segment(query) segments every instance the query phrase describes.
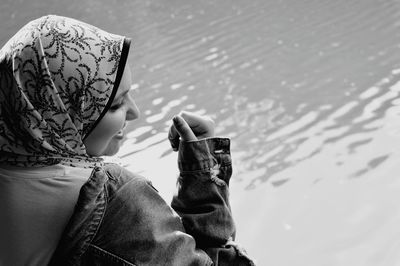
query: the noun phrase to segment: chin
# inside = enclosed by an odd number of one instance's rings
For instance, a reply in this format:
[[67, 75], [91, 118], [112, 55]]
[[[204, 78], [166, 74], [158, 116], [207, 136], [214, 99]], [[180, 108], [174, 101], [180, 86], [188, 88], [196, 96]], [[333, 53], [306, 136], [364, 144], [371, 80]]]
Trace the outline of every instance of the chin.
[[103, 155], [108, 156], [112, 156], [118, 153], [119, 149], [120, 149], [120, 145], [119, 141], [111, 141], [107, 147], [106, 148], [103, 154]]
[[117, 154], [119, 150], [119, 146], [118, 148], [108, 149], [103, 153], [103, 155], [108, 156], [112, 156]]

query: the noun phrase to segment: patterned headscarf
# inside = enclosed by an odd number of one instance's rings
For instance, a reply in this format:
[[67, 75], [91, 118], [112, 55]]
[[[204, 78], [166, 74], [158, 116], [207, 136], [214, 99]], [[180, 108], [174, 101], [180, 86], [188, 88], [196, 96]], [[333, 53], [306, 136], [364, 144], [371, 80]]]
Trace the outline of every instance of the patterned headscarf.
[[92, 158], [87, 155], [83, 140], [93, 129], [107, 111], [112, 102], [118, 87], [128, 55], [130, 40], [122, 36], [112, 34], [77, 20], [51, 15], [31, 21], [6, 43], [0, 51], [0, 163], [4, 163], [23, 166], [40, 166], [60, 163], [70, 165], [84, 165], [92, 167], [101, 162], [100, 158]]

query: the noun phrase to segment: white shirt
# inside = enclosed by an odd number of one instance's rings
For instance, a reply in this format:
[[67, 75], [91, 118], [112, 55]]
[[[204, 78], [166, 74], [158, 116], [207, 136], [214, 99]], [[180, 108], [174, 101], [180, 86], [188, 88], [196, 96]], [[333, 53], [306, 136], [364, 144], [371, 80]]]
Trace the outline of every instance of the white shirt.
[[60, 165], [36, 168], [8, 167], [0, 166], [0, 266], [7, 265], [47, 265], [57, 245], [62, 233], [72, 214], [77, 201], [80, 189], [90, 176], [92, 169], [77, 168]]

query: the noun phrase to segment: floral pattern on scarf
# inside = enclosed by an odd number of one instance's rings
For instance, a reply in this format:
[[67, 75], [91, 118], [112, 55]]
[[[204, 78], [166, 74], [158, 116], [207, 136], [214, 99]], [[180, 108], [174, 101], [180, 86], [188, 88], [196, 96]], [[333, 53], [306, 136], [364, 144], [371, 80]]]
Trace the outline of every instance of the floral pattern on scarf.
[[102, 161], [98, 158], [92, 158], [87, 155], [83, 140], [91, 131], [105, 113], [113, 100], [124, 68], [129, 47], [129, 40], [122, 36], [112, 34], [77, 20], [58, 16], [49, 15], [30, 22], [8, 41], [0, 51], [0, 162], [22, 166], [39, 166], [60, 163], [70, 165], [87, 165], [91, 168]]

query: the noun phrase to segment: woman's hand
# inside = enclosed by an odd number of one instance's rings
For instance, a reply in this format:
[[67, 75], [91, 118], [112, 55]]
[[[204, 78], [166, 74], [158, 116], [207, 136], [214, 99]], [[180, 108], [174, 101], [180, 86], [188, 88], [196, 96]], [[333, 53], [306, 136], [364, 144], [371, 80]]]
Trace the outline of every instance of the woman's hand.
[[206, 116], [202, 116], [189, 112], [183, 111], [177, 115], [172, 119], [173, 123], [170, 127], [168, 137], [173, 150], [177, 152], [179, 145], [179, 141], [193, 141], [202, 139], [210, 137], [214, 137], [214, 121], [210, 118]]

